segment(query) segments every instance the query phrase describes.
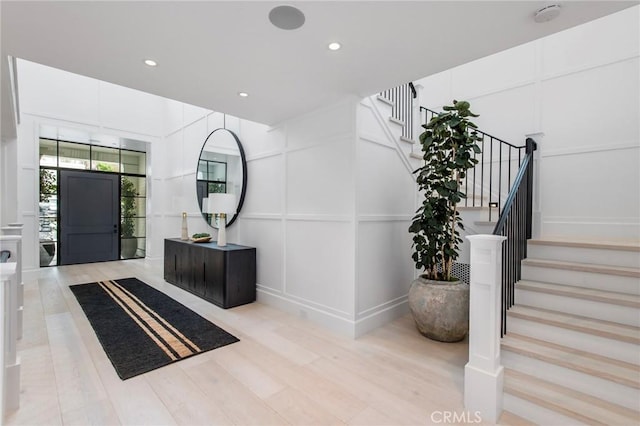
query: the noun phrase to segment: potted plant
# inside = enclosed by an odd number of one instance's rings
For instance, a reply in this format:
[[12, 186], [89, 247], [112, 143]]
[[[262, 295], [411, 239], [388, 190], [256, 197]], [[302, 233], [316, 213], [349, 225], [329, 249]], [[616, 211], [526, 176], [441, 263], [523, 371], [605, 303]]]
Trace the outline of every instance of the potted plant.
[[129, 178], [122, 176], [121, 193], [121, 256], [125, 259], [134, 257], [137, 250], [137, 239], [134, 234], [135, 232], [135, 217], [137, 214], [136, 206], [137, 194], [134, 182]]
[[481, 153], [477, 143], [480, 138], [475, 132], [476, 126], [468, 117], [478, 117], [471, 112], [469, 102], [453, 100], [453, 105], [443, 107], [444, 111], [422, 126], [426, 130], [419, 136], [423, 152], [424, 165], [415, 171], [420, 191], [424, 194], [423, 202], [417, 210], [409, 230], [413, 235], [413, 259], [417, 268], [425, 272], [411, 284], [409, 295], [409, 306], [419, 331], [424, 335], [438, 341], [452, 342], [464, 339], [468, 331], [468, 321], [469, 287], [452, 276], [452, 266], [458, 255], [458, 246], [461, 241], [458, 230], [463, 228], [457, 205], [467, 196], [460, 189], [460, 184], [467, 171], [477, 163], [473, 153]]
[[40, 188], [39, 195], [40, 224], [39, 227], [40, 243], [39, 254], [41, 267], [49, 266], [55, 255], [56, 249], [57, 221], [41, 217], [44, 216], [50, 216], [52, 199], [55, 201], [57, 192], [56, 171], [48, 169], [40, 169], [39, 178], [39, 184]]

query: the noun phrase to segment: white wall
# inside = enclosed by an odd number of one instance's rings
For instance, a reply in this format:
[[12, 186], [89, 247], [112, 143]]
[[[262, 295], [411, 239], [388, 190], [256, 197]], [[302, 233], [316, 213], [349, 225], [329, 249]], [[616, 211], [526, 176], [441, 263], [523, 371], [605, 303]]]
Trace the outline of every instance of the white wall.
[[411, 235], [408, 231], [416, 206], [417, 187], [412, 173], [413, 167], [406, 160], [398, 144], [399, 128], [395, 134], [389, 124], [390, 108], [372, 98], [359, 102], [357, 112], [358, 135], [356, 145], [356, 229], [357, 233], [356, 250], [356, 314], [357, 334], [361, 334], [387, 322], [408, 311], [406, 301], [409, 286], [415, 275], [415, 267], [411, 258]]
[[421, 80], [423, 105], [435, 110], [455, 99], [470, 100], [473, 111], [482, 115], [475, 120], [481, 129], [515, 144], [523, 144], [527, 134], [541, 133], [537, 158], [539, 173], [536, 193], [537, 231], [543, 237], [595, 238], [613, 240], [640, 240], [640, 36], [640, 5], [592, 22], [473, 62]]
[[0, 224], [5, 225], [9, 223], [13, 223], [17, 221], [17, 205], [15, 201], [17, 198], [17, 179], [13, 178], [17, 175], [17, 163], [15, 160], [17, 157], [17, 138], [3, 139], [0, 143], [0, 166], [2, 169], [2, 173], [0, 173], [0, 192], [2, 196], [0, 203]]
[[347, 335], [354, 335], [354, 314], [355, 234], [354, 230], [355, 194], [355, 172], [354, 168], [356, 99], [348, 98], [335, 104], [285, 122], [270, 129], [265, 137], [244, 137], [243, 141], [248, 163], [248, 183], [245, 203], [241, 217], [240, 240], [245, 244], [257, 247], [258, 300], [321, 323], [334, 330]]

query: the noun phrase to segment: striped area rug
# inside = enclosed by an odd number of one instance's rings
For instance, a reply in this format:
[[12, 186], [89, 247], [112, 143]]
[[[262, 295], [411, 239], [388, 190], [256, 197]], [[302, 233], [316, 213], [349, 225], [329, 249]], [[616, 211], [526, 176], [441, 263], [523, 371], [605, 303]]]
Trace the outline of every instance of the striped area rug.
[[97, 337], [120, 378], [124, 380], [186, 358], [239, 341], [236, 337], [230, 334], [166, 295], [135, 278], [126, 278], [69, 286], [94, 329]]

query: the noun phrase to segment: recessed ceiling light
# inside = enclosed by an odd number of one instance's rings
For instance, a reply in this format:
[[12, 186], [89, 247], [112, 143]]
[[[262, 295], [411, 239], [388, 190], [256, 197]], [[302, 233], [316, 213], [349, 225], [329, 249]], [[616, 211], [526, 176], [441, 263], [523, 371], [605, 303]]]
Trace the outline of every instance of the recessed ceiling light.
[[151, 59], [145, 59], [144, 62], [147, 66], [154, 67], [156, 67], [157, 66], [157, 62]]
[[333, 42], [328, 45], [328, 48], [333, 51], [339, 50], [342, 47], [340, 43], [336, 42]]
[[238, 96], [243, 97], [248, 97], [249, 95], [248, 93], [244, 92], [238, 92]]
[[284, 6], [278, 6], [272, 9], [269, 13], [269, 19], [272, 24], [278, 28], [285, 30], [293, 30], [301, 27], [305, 21], [305, 16], [300, 10], [292, 6], [282, 5]]

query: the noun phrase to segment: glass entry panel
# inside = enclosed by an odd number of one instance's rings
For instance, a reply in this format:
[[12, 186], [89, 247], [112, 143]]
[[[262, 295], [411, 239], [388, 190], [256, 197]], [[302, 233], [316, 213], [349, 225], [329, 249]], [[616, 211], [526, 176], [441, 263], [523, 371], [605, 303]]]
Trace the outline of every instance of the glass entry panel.
[[[40, 255], [40, 266], [53, 266], [65, 263], [78, 263], [76, 258], [62, 255], [62, 250], [69, 247], [62, 247], [62, 222], [71, 211], [66, 210], [63, 217], [63, 204], [70, 201], [61, 199], [60, 193], [59, 176], [74, 171], [86, 170], [86, 174], [97, 181], [115, 179], [116, 211], [111, 233], [115, 223], [116, 247], [116, 258], [145, 258], [146, 236], [146, 153], [117, 148], [41, 138], [39, 146], [40, 181], [39, 220]], [[89, 207], [80, 203], [80, 209]], [[85, 189], [77, 186], [78, 191]]]
[[58, 241], [58, 175], [57, 170], [40, 168], [40, 187], [39, 210], [39, 237], [40, 245], [39, 250], [40, 266], [57, 265]]

